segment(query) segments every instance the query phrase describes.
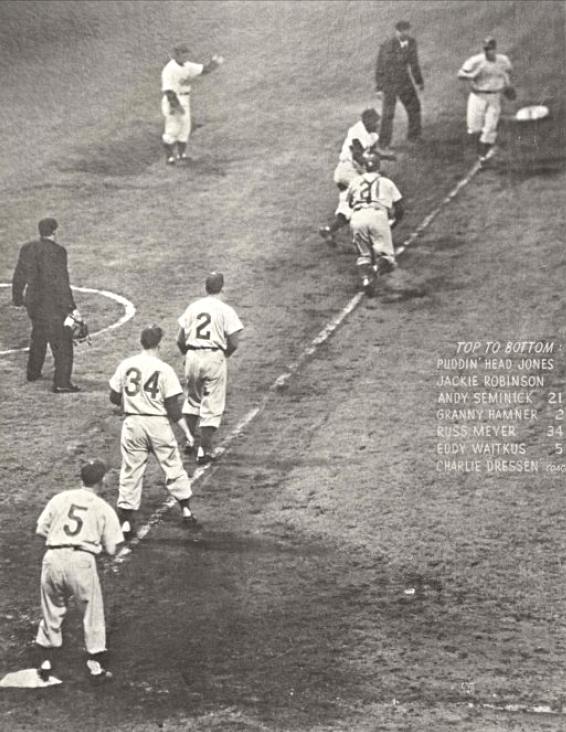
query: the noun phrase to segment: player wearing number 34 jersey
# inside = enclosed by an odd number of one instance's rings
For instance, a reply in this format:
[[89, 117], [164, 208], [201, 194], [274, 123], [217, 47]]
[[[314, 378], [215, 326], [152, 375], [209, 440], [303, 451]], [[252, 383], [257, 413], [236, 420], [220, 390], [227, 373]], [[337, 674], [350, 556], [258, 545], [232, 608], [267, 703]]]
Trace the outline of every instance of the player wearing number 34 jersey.
[[125, 537], [130, 539], [134, 530], [134, 513], [140, 508], [143, 478], [150, 454], [154, 454], [165, 475], [167, 490], [179, 501], [186, 524], [193, 526], [196, 522], [188, 505], [192, 494], [190, 480], [183, 466], [177, 442], [170, 420], [178, 425], [189, 442], [193, 440], [182, 416], [181, 407], [182, 388], [174, 369], [159, 357], [159, 346], [164, 332], [159, 326], [151, 326], [144, 329], [141, 334], [142, 352], [121, 362], [110, 380], [110, 399], [114, 404], [122, 406], [125, 415], [121, 436], [122, 461], [119, 484], [118, 511]]
[[361, 277], [363, 289], [367, 291], [372, 287], [375, 273], [382, 273], [395, 266], [395, 257], [391, 232], [392, 226], [400, 220], [404, 214], [401, 194], [394, 182], [379, 173], [380, 161], [378, 155], [367, 155], [364, 164], [366, 171], [351, 182], [347, 192], [347, 200], [352, 210], [350, 224], [354, 245], [358, 253], [357, 266]]

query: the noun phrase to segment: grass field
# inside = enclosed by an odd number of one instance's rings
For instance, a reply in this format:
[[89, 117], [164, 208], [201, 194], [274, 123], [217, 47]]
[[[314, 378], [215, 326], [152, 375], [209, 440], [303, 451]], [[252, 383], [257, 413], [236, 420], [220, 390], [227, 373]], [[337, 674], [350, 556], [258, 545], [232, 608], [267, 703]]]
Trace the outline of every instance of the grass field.
[[[549, 339], [565, 344], [564, 267], [564, 20], [562, 3], [497, 1], [347, 2], [6, 2], [0, 4], [2, 259], [0, 282], [10, 282], [20, 244], [34, 236], [38, 218], [56, 215], [74, 284], [119, 292], [138, 308], [134, 320], [76, 349], [75, 379], [85, 391], [63, 398], [50, 394], [48, 380], [26, 385], [24, 353], [2, 359], [0, 635], [1, 673], [27, 665], [39, 613], [40, 542], [33, 537], [35, 520], [50, 495], [75, 481], [81, 456], [102, 455], [115, 469], [105, 497], [114, 504], [120, 421], [107, 400], [107, 380], [120, 360], [136, 350], [140, 327], [155, 319], [165, 327], [164, 357], [183, 372], [174, 343], [176, 319], [214, 267], [226, 273], [226, 295], [247, 326], [241, 349], [230, 363], [228, 407], [221, 435], [230, 431], [357, 290], [354, 258], [346, 234], [336, 249], [327, 249], [315, 231], [332, 216], [336, 195], [331, 175], [345, 131], [374, 99], [372, 77], [377, 48], [398, 18], [410, 18], [418, 40], [426, 88], [423, 104], [424, 142], [413, 150], [404, 144], [405, 114], [397, 109], [394, 142], [401, 154], [387, 169], [405, 196], [408, 214], [394, 234], [399, 245], [470, 169], [474, 157], [465, 140], [465, 92], [455, 72], [489, 32], [512, 58], [520, 100], [505, 109], [498, 156], [490, 169], [478, 174], [408, 250], [376, 299], [364, 302], [237, 439], [196, 491], [195, 508], [205, 527], [200, 543], [190, 542], [171, 510], [116, 572], [104, 573], [114, 681], [103, 689], [91, 689], [81, 672], [79, 618], [70, 616], [60, 689], [0, 692], [1, 730], [413, 730], [419, 732], [565, 729], [564, 715], [501, 712], [505, 705], [563, 707], [566, 611], [563, 476], [453, 475], [435, 471], [436, 358], [450, 355], [457, 340]], [[194, 84], [193, 111], [200, 126], [191, 140], [191, 165], [169, 170], [162, 159], [159, 74], [171, 44], [188, 40], [198, 61], [218, 52], [228, 59], [222, 69]], [[25, 314], [10, 307], [9, 288], [0, 288], [0, 351], [24, 345], [28, 327]], [[77, 302], [96, 329], [119, 318], [120, 308], [106, 299], [81, 295]], [[550, 120], [520, 128], [509, 119], [518, 105], [540, 101], [551, 106]], [[155, 466], [149, 471], [141, 515], [148, 518], [167, 495]], [[544, 420], [521, 433], [532, 451], [548, 452]], [[564, 356], [562, 351], [548, 386], [564, 391]]]

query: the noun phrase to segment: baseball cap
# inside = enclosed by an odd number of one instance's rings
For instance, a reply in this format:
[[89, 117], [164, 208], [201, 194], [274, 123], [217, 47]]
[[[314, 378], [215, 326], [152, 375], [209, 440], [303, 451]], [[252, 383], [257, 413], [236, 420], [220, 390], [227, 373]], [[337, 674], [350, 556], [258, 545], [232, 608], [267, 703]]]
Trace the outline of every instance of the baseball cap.
[[53, 234], [58, 227], [57, 219], [51, 218], [45, 218], [40, 220], [38, 224], [38, 229], [41, 236], [49, 236]]
[[205, 281], [205, 285], [206, 291], [210, 294], [215, 294], [219, 293], [222, 289], [224, 284], [224, 277], [222, 273], [218, 272], [211, 272], [207, 277]]
[[361, 117], [362, 121], [375, 120], [380, 119], [380, 115], [375, 108], [367, 108], [362, 112]]
[[180, 44], [176, 45], [175, 45], [172, 50], [173, 54], [187, 53], [191, 52], [187, 44], [183, 43]]
[[409, 30], [411, 26], [409, 22], [404, 20], [400, 20], [402, 21], [398, 21], [395, 25], [395, 29], [399, 31], [404, 31]]
[[88, 487], [94, 486], [101, 481], [107, 471], [105, 463], [99, 459], [95, 459], [82, 466], [81, 471], [81, 478], [84, 485]]
[[483, 44], [483, 48], [495, 48], [497, 44], [495, 38], [491, 36], [489, 36], [484, 39]]
[[143, 329], [140, 336], [140, 340], [141, 344], [144, 349], [156, 348], [160, 343], [164, 333], [162, 328], [155, 324], [151, 324]]

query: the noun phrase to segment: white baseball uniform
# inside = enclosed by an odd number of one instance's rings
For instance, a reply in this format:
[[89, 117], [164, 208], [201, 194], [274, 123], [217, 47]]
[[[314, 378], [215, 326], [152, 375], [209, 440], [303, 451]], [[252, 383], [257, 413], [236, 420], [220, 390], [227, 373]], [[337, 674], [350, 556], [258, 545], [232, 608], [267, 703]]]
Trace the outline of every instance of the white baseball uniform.
[[191, 130], [191, 118], [190, 103], [191, 81], [203, 73], [204, 68], [202, 64], [187, 61], [181, 65], [176, 60], [172, 59], [163, 68], [161, 76], [162, 92], [171, 91], [177, 95], [182, 110], [171, 111], [171, 106], [166, 96], [162, 95], [161, 108], [165, 121], [165, 127], [162, 139], [164, 143], [171, 145], [177, 142], [187, 143]]
[[179, 379], [171, 366], [152, 354], [144, 351], [121, 362], [109, 383], [112, 390], [122, 395], [122, 401], [125, 417], [122, 428], [121, 439], [122, 464], [120, 474], [118, 508], [138, 511], [141, 501], [143, 479], [150, 453], [154, 454], [165, 475], [167, 490], [179, 501], [190, 498], [192, 493], [190, 480], [183, 466], [176, 438], [167, 414], [165, 400], [183, 393]]
[[36, 639], [37, 644], [45, 648], [59, 648], [62, 644], [62, 624], [67, 611], [69, 597], [73, 596], [83, 616], [85, 646], [89, 655], [106, 651], [106, 637], [103, 600], [95, 559], [109, 543], [113, 545], [124, 540], [117, 515], [113, 509], [91, 489], [83, 487], [64, 491], [50, 500], [38, 519], [37, 533], [46, 538], [47, 550], [43, 559], [41, 579], [41, 597], [42, 617]]
[[182, 413], [200, 416], [200, 426], [219, 428], [225, 407], [227, 379], [227, 367], [224, 352], [227, 346], [227, 337], [242, 330], [244, 326], [233, 308], [214, 295], [208, 295], [189, 305], [177, 321], [185, 334], [185, 344], [188, 348], [185, 358], [185, 373], [187, 384], [187, 397]]
[[394, 262], [394, 251], [391, 232], [390, 219], [394, 203], [400, 201], [402, 197], [396, 185], [389, 179], [375, 171], [365, 173], [352, 180], [347, 192], [347, 199], [352, 211], [350, 222], [350, 227], [353, 237], [353, 242], [358, 252], [358, 265], [374, 263], [375, 257], [385, 256], [389, 261]]
[[363, 148], [364, 152], [368, 152], [371, 147], [378, 141], [378, 136], [377, 132], [368, 132], [362, 120], [359, 120], [356, 124], [349, 128], [340, 153], [339, 161], [334, 173], [334, 182], [340, 187], [339, 202], [336, 211], [336, 215], [341, 214], [348, 220], [350, 216], [351, 210], [347, 202], [346, 189], [355, 178], [364, 172], [362, 167], [354, 160], [352, 153], [352, 144], [354, 140], [358, 140]]
[[480, 134], [480, 142], [493, 145], [497, 136], [497, 129], [501, 111], [501, 96], [504, 89], [510, 85], [510, 74], [512, 67], [509, 58], [503, 54], [496, 54], [494, 61], [487, 60], [484, 52], [473, 56], [466, 60], [458, 73], [459, 78], [469, 78], [471, 82], [471, 90], [468, 98], [467, 109], [467, 124], [468, 134]]

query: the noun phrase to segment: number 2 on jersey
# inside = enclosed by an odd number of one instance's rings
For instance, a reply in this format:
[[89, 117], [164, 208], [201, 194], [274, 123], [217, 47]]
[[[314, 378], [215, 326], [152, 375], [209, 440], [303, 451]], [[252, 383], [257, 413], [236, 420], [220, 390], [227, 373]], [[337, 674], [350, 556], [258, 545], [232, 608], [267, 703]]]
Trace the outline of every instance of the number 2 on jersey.
[[211, 333], [208, 327], [211, 322], [211, 315], [206, 312], [202, 312], [197, 315], [197, 320], [202, 321], [196, 328], [196, 337], [200, 339], [206, 340], [210, 340]]
[[[127, 395], [132, 397], [139, 393], [142, 375], [140, 370], [134, 367], [132, 367], [126, 372], [124, 390]], [[159, 392], [159, 380], [160, 372], [156, 370], [146, 381], [143, 386], [143, 390], [151, 395], [154, 400]]]

